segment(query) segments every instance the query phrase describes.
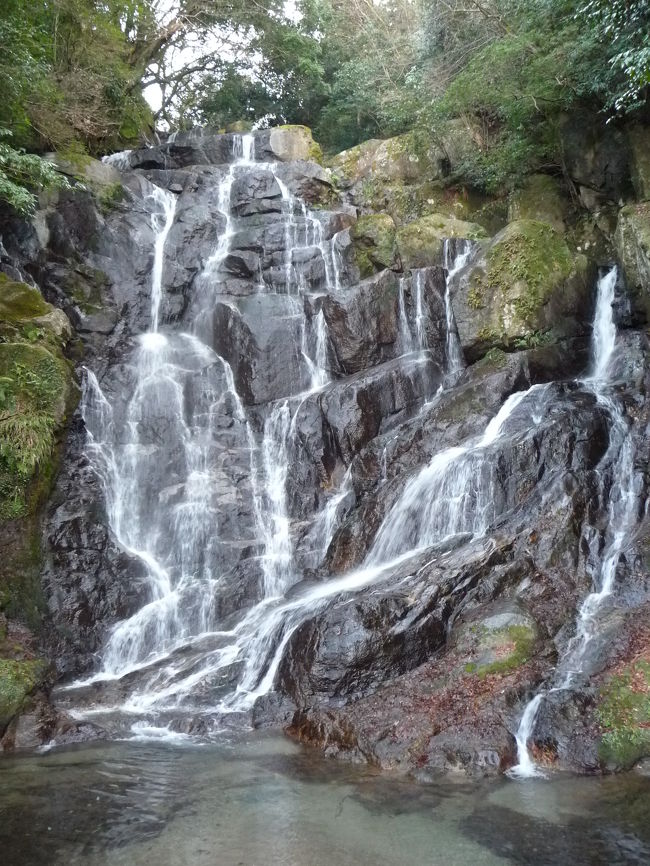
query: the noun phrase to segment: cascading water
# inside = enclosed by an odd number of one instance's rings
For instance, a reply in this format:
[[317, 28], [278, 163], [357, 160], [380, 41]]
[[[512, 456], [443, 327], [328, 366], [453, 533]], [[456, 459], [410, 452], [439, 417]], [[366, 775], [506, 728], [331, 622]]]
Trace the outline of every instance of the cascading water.
[[477, 441], [466, 445], [449, 448], [435, 455], [428, 466], [412, 479], [381, 525], [366, 562], [370, 565], [388, 561], [411, 551], [434, 546], [452, 536], [463, 533], [481, 536], [498, 514], [498, 498], [496, 494], [495, 463], [489, 456], [489, 449], [498, 441], [507, 422], [523, 402], [528, 413], [537, 408], [544, 399], [545, 385], [535, 385], [529, 390], [511, 395]]
[[[279, 165], [257, 161], [254, 136], [235, 136], [231, 161], [209, 176], [221, 178], [216, 192], [223, 230], [195, 287], [185, 333], [162, 323], [165, 245], [174, 222], [175, 197], [152, 186], [151, 329], [140, 336], [128, 368], [130, 398], [123, 403], [89, 371], [86, 375], [82, 408], [88, 431], [88, 451], [104, 485], [111, 527], [120, 545], [141, 563], [147, 575], [147, 597], [138, 611], [114, 627], [102, 652], [102, 670], [88, 682], [121, 680], [95, 713], [116, 710], [137, 715], [140, 732], [193, 712], [220, 725], [224, 715], [250, 711], [258, 697], [272, 690], [286, 649], [297, 629], [337, 600], [389, 579], [424, 549], [435, 550], [486, 536], [507, 511], [509, 500], [499, 468], [500, 455], [523, 440], [553, 406], [553, 386], [537, 385], [510, 395], [481, 433], [436, 453], [425, 468], [414, 471], [388, 509], [360, 568], [303, 587], [300, 577], [322, 574], [332, 539], [358, 488], [357, 463], [337, 458], [335, 473], [323, 461], [322, 486], [310, 500], [309, 520], [293, 519], [297, 494], [288, 480], [300, 453], [299, 407], [311, 408], [335, 394], [337, 382], [328, 387], [336, 346], [327, 331], [328, 308], [318, 296], [335, 294], [343, 284], [337, 234], [325, 234], [330, 225], [292, 194]], [[600, 606], [613, 590], [616, 568], [636, 506], [633, 450], [625, 418], [606, 381], [616, 333], [610, 311], [615, 274], [601, 280], [594, 331], [593, 375], [583, 383], [612, 419], [609, 451], [602, 473], [616, 481], [604, 497], [610, 524], [601, 565], [594, 565], [594, 591], [583, 603], [576, 636], [556, 675], [564, 688], [584, 669], [585, 650], [596, 635]], [[240, 374], [212, 350], [214, 312], [220, 304], [234, 311], [239, 299], [228, 292], [233, 256], [256, 245], [260, 234], [270, 239], [250, 277], [246, 292], [274, 295], [291, 335], [291, 353], [300, 371], [262, 403], [234, 385]], [[426, 271], [417, 271], [399, 284], [397, 353], [390, 371], [423, 364], [440, 348], [447, 374], [464, 366], [452, 309], [452, 282], [472, 253], [472, 244], [455, 239], [444, 246], [446, 335], [434, 346]], [[245, 225], [232, 203], [248, 172], [261, 174], [273, 205]], [[544, 692], [527, 706], [517, 738], [522, 774], [535, 770], [527, 745]], [[384, 448], [377, 488], [390, 495], [396, 476], [388, 467], [392, 446]], [[251, 245], [245, 230], [252, 224], [258, 232]], [[246, 599], [228, 598], [248, 590]]]
[[455, 322], [451, 300], [451, 288], [455, 275], [465, 267], [473, 251], [474, 245], [470, 241], [462, 239], [445, 239], [443, 247], [443, 266], [446, 271], [445, 302], [446, 324], [446, 343], [447, 371], [452, 374], [463, 367], [463, 357]]
[[[335, 236], [326, 242], [321, 220], [295, 199], [277, 175], [273, 164], [254, 162], [254, 136], [234, 136], [232, 158], [218, 186], [218, 207], [226, 221], [217, 245], [202, 274], [194, 321], [195, 335], [160, 329], [166, 241], [175, 219], [176, 196], [152, 185], [153, 265], [151, 275], [151, 328], [140, 336], [130, 369], [132, 394], [124, 410], [114, 407], [91, 370], [85, 375], [82, 411], [88, 435], [88, 451], [105, 490], [110, 525], [120, 545], [145, 566], [149, 598], [135, 614], [114, 626], [104, 649], [101, 672], [76, 686], [119, 678], [137, 671], [151, 671], [118, 709], [140, 714], [181, 707], [198, 684], [234, 662], [244, 660], [246, 649], [270, 609], [296, 579], [286, 499], [286, 479], [292, 448], [291, 400], [277, 400], [267, 416], [259, 446], [235, 386], [231, 368], [207, 344], [211, 311], [237, 226], [230, 204], [234, 181], [253, 168], [271, 171], [282, 192], [285, 293], [295, 295], [295, 315], [302, 317], [303, 354], [312, 391], [322, 388], [330, 380], [327, 371], [328, 333], [322, 309], [308, 322], [301, 301], [308, 287], [297, 277], [293, 262], [314, 248], [322, 256], [325, 279], [324, 291], [336, 291], [342, 283]], [[178, 651], [208, 640], [219, 642], [219, 617], [214, 608], [216, 588], [229, 559], [229, 541], [219, 538], [219, 516], [213, 504], [223, 482], [217, 469], [224, 434], [241, 455], [242, 472], [248, 469], [254, 522], [261, 545], [261, 600], [230, 634], [236, 639], [185, 663]], [[322, 513], [321, 557], [333, 533], [338, 507], [347, 490], [347, 475], [340, 491], [329, 499]], [[244, 673], [239, 694], [247, 692]], [[223, 434], [223, 415], [231, 419]], [[165, 674], [157, 667], [165, 660]]]
[[[575, 636], [570, 642], [564, 657], [560, 659], [554, 676], [555, 684], [535, 695], [524, 710], [516, 735], [518, 762], [509, 772], [513, 777], [522, 778], [544, 775], [531, 756], [528, 744], [533, 735], [539, 710], [547, 694], [572, 689], [584, 675], [587, 650], [598, 634], [599, 615], [604, 603], [613, 594], [617, 567], [627, 538], [636, 521], [639, 499], [640, 481], [635, 472], [633, 443], [621, 404], [613, 395], [609, 379], [612, 360], [615, 352], [617, 332], [613, 312], [613, 304], [617, 279], [617, 268], [613, 267], [599, 278], [591, 348], [592, 367], [590, 375], [581, 384], [593, 393], [610, 417], [610, 443], [598, 472], [601, 482], [600, 499], [607, 502], [607, 519], [604, 531], [605, 549], [600, 555], [598, 543], [594, 544], [593, 590], [584, 600], [578, 611]], [[607, 493], [606, 484], [612, 485]]]

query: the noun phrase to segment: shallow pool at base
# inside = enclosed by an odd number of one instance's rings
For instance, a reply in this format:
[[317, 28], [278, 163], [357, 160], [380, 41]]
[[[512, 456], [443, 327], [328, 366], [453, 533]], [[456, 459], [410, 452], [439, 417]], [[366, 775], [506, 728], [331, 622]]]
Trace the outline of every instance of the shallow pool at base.
[[551, 780], [463, 782], [445, 781], [430, 785], [419, 785], [362, 768], [329, 761], [282, 738], [257, 734], [216, 745], [190, 746], [136, 742], [107, 743], [72, 750], [0, 761], [0, 862], [5, 866], [80, 864], [84, 866], [259, 866], [498, 866], [503, 863], [545, 866], [609, 866], [650, 863], [650, 778], [640, 774], [608, 779], [559, 778]]

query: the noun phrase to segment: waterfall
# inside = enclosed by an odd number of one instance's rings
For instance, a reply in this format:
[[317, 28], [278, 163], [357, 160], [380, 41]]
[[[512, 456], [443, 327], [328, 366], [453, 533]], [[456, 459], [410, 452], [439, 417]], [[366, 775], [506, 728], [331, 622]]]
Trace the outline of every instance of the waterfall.
[[329, 338], [327, 325], [322, 308], [312, 320], [315, 332], [315, 348], [313, 361], [306, 345], [306, 329], [304, 333], [304, 343], [303, 354], [307, 362], [310, 374], [312, 391], [317, 391], [323, 388], [330, 380], [328, 372], [328, 346]]
[[164, 262], [164, 250], [167, 237], [174, 221], [176, 206], [176, 196], [159, 187], [155, 187], [149, 197], [161, 207], [161, 212], [153, 211], [151, 218], [151, 225], [155, 236], [154, 253], [154, 258], [151, 281], [151, 332], [157, 332], [159, 327], [159, 316], [162, 297], [162, 281]]
[[[176, 196], [154, 185], [148, 195], [153, 242], [150, 281], [151, 315], [150, 328], [139, 335], [130, 363], [125, 364], [128, 399], [121, 406], [89, 369], [85, 372], [81, 408], [87, 431], [87, 452], [103, 487], [109, 524], [120, 547], [141, 563], [146, 575], [146, 597], [138, 610], [113, 626], [102, 652], [101, 670], [73, 687], [119, 679], [139, 672], [143, 677], [122, 706], [89, 711], [162, 712], [188, 704], [198, 685], [235, 664], [243, 665], [239, 688], [222, 706], [228, 711], [237, 708], [241, 694], [248, 694], [267, 639], [275, 646], [271, 614], [296, 578], [286, 488], [293, 447], [295, 402], [284, 398], [271, 405], [258, 438], [237, 391], [230, 366], [209, 346], [211, 317], [238, 223], [231, 210], [232, 189], [236, 179], [249, 170], [271, 171], [282, 192], [282, 212], [284, 292], [295, 297], [295, 315], [302, 317], [303, 353], [312, 392], [328, 384], [328, 326], [322, 309], [309, 318], [303, 309], [307, 283], [297, 279], [293, 261], [314, 250], [322, 258], [325, 277], [321, 292], [336, 292], [341, 285], [341, 263], [336, 251], [337, 235], [325, 241], [322, 219], [291, 194], [273, 163], [256, 163], [253, 135], [232, 138], [232, 159], [223, 170], [215, 194], [225, 225], [202, 273], [191, 326], [195, 333], [180, 333], [162, 322], [166, 243], [176, 216]], [[237, 558], [238, 546], [251, 540], [221, 538], [219, 501], [228, 477], [221, 470], [224, 447], [230, 447], [241, 467], [232, 475], [248, 479], [243, 497], [249, 496], [255, 535], [260, 547], [261, 580], [258, 599], [230, 633], [221, 633], [215, 596], [224, 572]], [[347, 473], [339, 490], [330, 497], [315, 521], [320, 559], [326, 554], [349, 483]], [[196, 657], [188, 649], [204, 642], [221, 644]]]
[[407, 281], [406, 277], [401, 277], [399, 281], [398, 292], [398, 322], [399, 350], [401, 354], [407, 354], [416, 351], [416, 347], [411, 330], [406, 309], [405, 298], [405, 288]]
[[[446, 343], [447, 372], [452, 373], [462, 368], [463, 364], [462, 350], [458, 336], [451, 300], [451, 287], [455, 275], [463, 269], [473, 251], [473, 244], [467, 240], [446, 238], [443, 244], [443, 265], [446, 271], [445, 282]], [[452, 248], [454, 252], [452, 257]]]
[[262, 447], [264, 471], [266, 482], [265, 492], [267, 501], [264, 511], [266, 518], [261, 526], [264, 540], [264, 550], [263, 561], [265, 597], [280, 596], [288, 587], [291, 577], [290, 572], [292, 561], [292, 547], [290, 535], [290, 525], [286, 503], [286, 482], [288, 466], [289, 431], [291, 423], [291, 415], [287, 400], [275, 404], [266, 422]]
[[416, 269], [412, 271], [412, 277], [415, 312], [415, 347], [417, 351], [424, 351], [427, 347], [427, 338], [426, 329], [427, 317], [424, 311], [424, 285], [425, 273], [424, 269]]
[[635, 454], [631, 435], [620, 402], [610, 395], [611, 386], [608, 377], [615, 350], [617, 333], [612, 307], [617, 279], [617, 268], [613, 267], [599, 278], [591, 346], [591, 371], [581, 384], [591, 391], [610, 416], [610, 444], [601, 462], [605, 466], [599, 472], [601, 483], [600, 498], [605, 498], [604, 486], [607, 478], [612, 478], [608, 498], [604, 554], [600, 554], [596, 544], [593, 588], [581, 604], [577, 614], [576, 633], [558, 664], [555, 675], [555, 684], [535, 695], [525, 708], [516, 735], [518, 763], [509, 772], [513, 777], [524, 778], [544, 775], [530, 755], [528, 743], [533, 736], [538, 713], [546, 695], [554, 692], [570, 690], [583, 675], [587, 651], [591, 643], [598, 634], [598, 620], [601, 608], [614, 591], [616, 571], [627, 538], [636, 521], [639, 498], [640, 480], [636, 475], [634, 465]]
[[[425, 307], [425, 286], [427, 269], [413, 269], [410, 279], [400, 278], [398, 290], [398, 345], [401, 355], [428, 349], [427, 327], [428, 317]], [[454, 277], [466, 264], [474, 248], [472, 242], [462, 239], [448, 239], [443, 241], [443, 266], [445, 270], [445, 293], [446, 343], [447, 373], [453, 373], [463, 367], [463, 356], [457, 332], [451, 301], [451, 287]], [[414, 318], [413, 328], [410, 324], [406, 306], [405, 291], [410, 281], [413, 298]]]
[[[99, 708], [148, 716], [148, 721], [165, 723], [169, 715], [194, 711], [209, 719], [251, 710], [257, 698], [273, 689], [287, 646], [298, 629], [342, 595], [353, 594], [386, 579], [424, 549], [435, 551], [447, 542], [484, 538], [507, 513], [510, 504], [499, 456], [541, 423], [552, 401], [553, 388], [540, 384], [510, 395], [482, 431], [436, 454], [401, 482], [387, 464], [400, 445], [350, 461], [332, 448], [322, 460], [321, 487], [297, 491], [305, 474], [292, 472], [303, 447], [298, 411], [305, 404], [312, 414], [305, 423], [326, 426], [323, 406], [339, 392], [330, 385], [336, 346], [329, 341], [327, 297], [339, 291], [345, 279], [339, 247], [344, 232], [331, 233], [331, 220], [293, 194], [292, 174], [279, 164], [257, 161], [255, 136], [233, 136], [231, 161], [209, 172], [223, 228], [195, 284], [185, 333], [165, 319], [165, 263], [176, 214], [176, 196], [152, 186], [147, 201], [152, 232], [150, 286], [151, 320], [120, 368], [118, 384], [86, 370], [81, 408], [88, 436], [86, 449], [103, 487], [109, 526], [119, 546], [140, 564], [146, 583], [139, 609], [112, 627], [101, 652], [101, 670], [79, 685], [127, 678], [108, 695], [118, 706]], [[638, 507], [635, 456], [626, 418], [608, 379], [617, 336], [611, 309], [617, 274], [612, 270], [599, 281], [593, 336], [591, 373], [580, 385], [591, 392], [610, 419], [610, 447], [600, 469], [602, 501], [609, 517], [605, 538], [592, 539], [593, 588], [578, 610], [576, 634], [558, 668], [554, 688], [570, 688], [585, 671], [591, 643], [597, 636], [601, 607], [614, 591], [616, 570]], [[244, 318], [263, 299], [275, 319], [289, 322], [291, 374], [270, 399], [262, 389], [236, 392], [242, 373], [233, 359], [233, 369], [212, 347], [214, 314], [220, 307]], [[320, 580], [335, 531], [377, 462], [382, 477], [371, 479], [385, 496], [383, 517], [360, 567]], [[399, 282], [397, 354], [414, 356], [386, 364], [397, 392], [409, 369], [429, 364], [431, 331], [426, 268]], [[447, 374], [455, 374], [464, 364], [451, 302], [452, 284], [474, 250], [470, 242], [454, 239], [444, 242], [446, 335], [443, 339]], [[248, 172], [263, 173], [271, 204], [246, 222], [232, 200]], [[527, 746], [546, 692], [539, 692], [525, 709], [517, 735], [520, 776], [537, 772]], [[230, 270], [240, 239], [251, 228], [258, 232], [241, 249], [261, 249], [259, 271], [247, 282]], [[269, 341], [254, 358], [253, 382], [275, 345]], [[396, 398], [390, 410], [399, 424], [402, 410]], [[372, 413], [361, 400], [349, 412]], [[308, 541], [309, 569], [298, 546]]]
[[370, 565], [388, 561], [408, 552], [430, 547], [458, 534], [468, 533], [474, 536], [481, 536], [498, 515], [498, 497], [495, 490], [495, 462], [489, 458], [489, 448], [499, 440], [509, 420], [524, 401], [529, 415], [532, 407], [538, 408], [546, 392], [545, 386], [535, 385], [528, 390], [511, 395], [487, 426], [482, 436], [474, 443], [448, 448], [434, 456], [429, 465], [408, 482], [402, 494], [382, 523], [366, 561]]

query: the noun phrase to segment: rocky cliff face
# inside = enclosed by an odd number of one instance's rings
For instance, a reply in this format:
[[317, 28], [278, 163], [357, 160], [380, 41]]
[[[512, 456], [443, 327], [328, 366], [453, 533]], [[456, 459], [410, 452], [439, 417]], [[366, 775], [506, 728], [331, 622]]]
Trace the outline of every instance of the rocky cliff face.
[[[426, 777], [448, 768], [491, 774], [521, 763], [521, 719], [532, 696], [543, 694], [523, 746], [535, 763], [590, 772], [627, 767], [649, 753], [650, 636], [644, 623], [650, 606], [646, 511], [650, 373], [645, 316], [650, 279], [644, 255], [644, 206], [638, 196], [621, 210], [615, 239], [607, 190], [642, 190], [642, 164], [602, 183], [594, 218], [579, 216], [556, 183], [536, 177], [507, 205], [444, 191], [445, 165], [409, 142], [370, 143], [324, 170], [308, 131], [289, 128], [242, 137], [195, 130], [157, 146], [119, 155], [56, 200], [45, 201], [32, 226], [6, 220], [2, 230], [0, 302], [3, 341], [28, 371], [48, 352], [62, 377], [50, 404], [17, 389], [21, 371], [0, 366], [21, 408], [29, 399], [51, 418], [47, 455], [67, 428], [56, 484], [18, 514], [3, 514], [2, 537], [15, 540], [2, 587], [17, 587], [26, 528], [41, 515], [42, 539], [34, 554], [45, 612], [31, 622], [57, 674], [40, 669], [34, 639], [25, 637], [20, 653], [7, 649], [29, 604], [0, 602], [11, 632], [1, 647], [0, 728], [6, 749], [130, 729], [134, 722], [203, 736], [225, 724], [283, 725], [290, 734], [333, 753]], [[24, 489], [51, 475], [40, 457], [25, 478]], [[603, 160], [577, 161], [585, 190]], [[73, 415], [71, 360], [84, 392]], [[610, 270], [613, 241], [620, 252], [619, 280]], [[58, 677], [66, 684], [48, 704], [47, 688]], [[596, 304], [596, 290], [607, 278], [611, 294]], [[19, 317], [23, 295], [39, 306]], [[379, 179], [386, 178], [384, 202], [378, 200]]]

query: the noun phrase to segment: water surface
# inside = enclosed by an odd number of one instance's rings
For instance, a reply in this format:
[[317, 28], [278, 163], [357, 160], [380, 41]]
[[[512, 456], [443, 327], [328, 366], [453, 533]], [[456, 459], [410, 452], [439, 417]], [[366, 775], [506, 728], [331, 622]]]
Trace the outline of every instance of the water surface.
[[650, 863], [650, 778], [638, 774], [620, 778], [466, 782], [448, 781], [423, 786], [358, 767], [326, 760], [281, 738], [256, 734], [215, 745], [197, 745], [137, 742], [108, 743], [0, 761], [0, 862], [5, 866], [31, 866], [35, 864], [81, 864], [85, 866], [208, 866], [468, 866], [503, 866], [507, 864], [562, 866], [609, 866]]

